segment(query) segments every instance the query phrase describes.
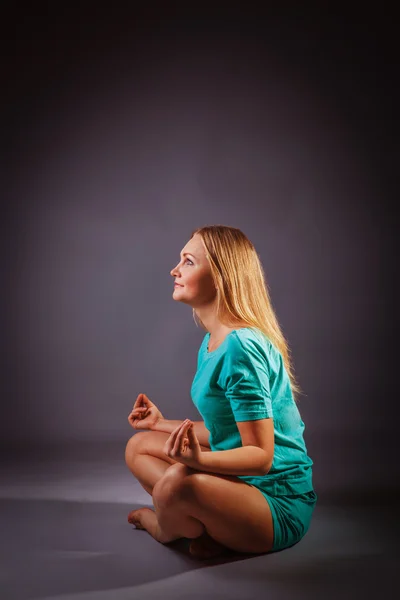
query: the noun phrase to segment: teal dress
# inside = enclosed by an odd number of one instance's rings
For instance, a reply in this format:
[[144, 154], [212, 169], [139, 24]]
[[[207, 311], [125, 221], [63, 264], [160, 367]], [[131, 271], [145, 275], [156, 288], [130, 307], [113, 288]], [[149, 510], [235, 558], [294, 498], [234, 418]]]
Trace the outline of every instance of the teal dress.
[[248, 327], [231, 331], [216, 350], [208, 352], [209, 332], [205, 335], [198, 353], [197, 369], [191, 388], [192, 399], [210, 433], [209, 442], [212, 451], [227, 450], [243, 446], [237, 422], [273, 418], [274, 426], [274, 453], [272, 466], [268, 474], [260, 476], [237, 476], [246, 483], [259, 489], [269, 503], [274, 525], [274, 544], [272, 550], [277, 551], [297, 543], [307, 532], [317, 498], [312, 481], [312, 459], [308, 456], [303, 435], [305, 426], [293, 397], [287, 372], [284, 366], [282, 355], [260, 330]]

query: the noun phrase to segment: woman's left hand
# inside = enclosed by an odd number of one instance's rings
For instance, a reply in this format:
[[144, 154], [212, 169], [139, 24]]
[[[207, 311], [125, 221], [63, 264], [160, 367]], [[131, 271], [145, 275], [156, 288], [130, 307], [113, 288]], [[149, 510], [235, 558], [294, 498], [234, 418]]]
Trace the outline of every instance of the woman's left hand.
[[193, 424], [189, 419], [186, 419], [173, 431], [166, 442], [163, 450], [165, 454], [176, 461], [188, 466], [194, 469], [201, 470], [201, 456], [203, 453], [195, 432]]

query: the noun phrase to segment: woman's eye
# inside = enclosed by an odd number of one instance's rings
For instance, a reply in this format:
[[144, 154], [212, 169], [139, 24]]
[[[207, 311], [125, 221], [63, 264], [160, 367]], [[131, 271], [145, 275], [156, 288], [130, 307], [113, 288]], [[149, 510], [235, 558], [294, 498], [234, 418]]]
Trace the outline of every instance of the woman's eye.
[[190, 259], [186, 259], [186, 261], [188, 261], [193, 265], [194, 264]]

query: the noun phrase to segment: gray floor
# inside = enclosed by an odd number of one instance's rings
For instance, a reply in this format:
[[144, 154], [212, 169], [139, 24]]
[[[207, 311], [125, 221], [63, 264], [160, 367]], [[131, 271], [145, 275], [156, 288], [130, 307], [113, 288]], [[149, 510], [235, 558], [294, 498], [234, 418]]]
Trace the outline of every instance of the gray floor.
[[144, 531], [127, 524], [126, 515], [133, 507], [152, 506], [151, 498], [127, 470], [123, 457], [124, 445], [116, 445], [111, 450], [88, 445], [79, 449], [61, 448], [20, 450], [19, 455], [3, 452], [0, 493], [1, 555], [0, 600], [51, 599], [67, 600], [178, 599], [244, 599], [334, 598], [347, 599], [362, 594], [366, 599], [377, 596], [396, 597], [397, 573], [399, 567], [397, 511], [397, 501], [368, 498], [340, 501], [339, 496], [330, 504], [333, 495], [319, 492], [319, 499], [310, 530], [300, 543], [281, 552], [261, 555], [234, 554], [201, 562], [188, 554], [188, 540], [183, 539], [168, 545], [159, 544]]

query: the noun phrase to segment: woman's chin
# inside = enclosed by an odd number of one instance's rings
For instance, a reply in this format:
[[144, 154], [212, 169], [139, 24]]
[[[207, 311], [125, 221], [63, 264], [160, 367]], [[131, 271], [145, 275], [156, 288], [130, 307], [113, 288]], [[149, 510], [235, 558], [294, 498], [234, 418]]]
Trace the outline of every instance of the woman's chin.
[[183, 299], [183, 294], [180, 292], [179, 288], [175, 288], [173, 291], [173, 292], [172, 296], [177, 299], [181, 300], [182, 297]]

